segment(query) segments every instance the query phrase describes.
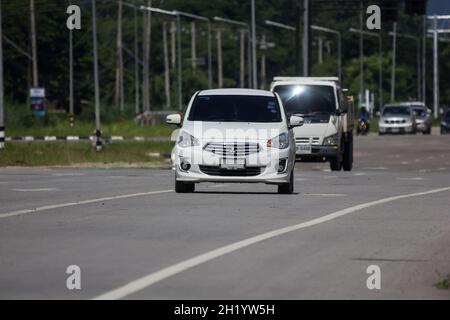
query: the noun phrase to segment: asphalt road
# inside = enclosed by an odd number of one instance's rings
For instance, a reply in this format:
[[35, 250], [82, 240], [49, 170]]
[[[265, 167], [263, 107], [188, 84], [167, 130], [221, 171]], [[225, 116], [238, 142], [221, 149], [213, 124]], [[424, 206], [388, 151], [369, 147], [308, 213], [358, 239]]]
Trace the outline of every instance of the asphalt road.
[[[255, 185], [200, 185], [196, 194], [176, 195], [173, 191], [173, 178], [170, 170], [108, 169], [28, 169], [0, 168], [0, 299], [81, 299], [104, 298], [139, 299], [450, 299], [450, 291], [435, 289], [434, 284], [450, 275], [450, 137], [412, 136], [363, 137], [356, 140], [355, 155], [355, 170], [350, 173], [333, 173], [323, 164], [299, 164], [296, 168], [296, 195], [277, 195], [275, 186]], [[81, 268], [81, 290], [68, 290], [66, 268], [75, 264]], [[381, 271], [381, 290], [368, 290], [366, 283], [368, 278], [367, 267], [377, 265]]]

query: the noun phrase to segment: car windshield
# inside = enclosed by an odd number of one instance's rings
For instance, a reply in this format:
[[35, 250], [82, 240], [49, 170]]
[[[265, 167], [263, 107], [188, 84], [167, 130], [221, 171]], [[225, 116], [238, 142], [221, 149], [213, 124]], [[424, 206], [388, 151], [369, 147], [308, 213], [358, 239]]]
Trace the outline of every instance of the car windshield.
[[383, 116], [410, 116], [410, 110], [408, 107], [398, 106], [387, 106], [389, 107], [385, 107], [383, 111]]
[[420, 117], [424, 117], [428, 114], [427, 113], [426, 109], [422, 108], [414, 108], [414, 113], [415, 111], [416, 116]]
[[222, 122], [258, 122], [262, 123], [277, 122], [282, 122], [282, 117], [278, 101], [275, 97], [236, 95], [205, 95], [196, 97], [189, 115], [189, 121]]
[[336, 113], [336, 100], [333, 86], [315, 85], [283, 85], [275, 87], [274, 91], [279, 94], [283, 102], [287, 115], [297, 114], [304, 115], [311, 115], [324, 114], [328, 115]]

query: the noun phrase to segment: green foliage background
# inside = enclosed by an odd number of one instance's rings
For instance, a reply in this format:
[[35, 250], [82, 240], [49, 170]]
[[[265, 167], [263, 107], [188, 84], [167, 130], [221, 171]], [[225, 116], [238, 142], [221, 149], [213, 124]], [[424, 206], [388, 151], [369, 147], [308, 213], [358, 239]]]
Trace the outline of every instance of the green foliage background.
[[[35, 0], [38, 36], [38, 56], [40, 75], [40, 85], [46, 87], [49, 100], [59, 101], [67, 110], [69, 93], [68, 50], [69, 33], [65, 25], [67, 17], [66, 11], [69, 1], [57, 0]], [[266, 52], [267, 58], [268, 80], [277, 75], [296, 75], [295, 33], [264, 27], [263, 21], [269, 19], [296, 26], [299, 22], [298, 0], [257, 0], [258, 34], [266, 33], [268, 42], [273, 42], [276, 46]], [[325, 2], [312, 0], [312, 23], [343, 31], [343, 57], [344, 85], [350, 89], [350, 93], [357, 96], [359, 89], [359, 56], [358, 35], [346, 31], [351, 27], [359, 28], [358, 11], [351, 8], [330, 7]], [[102, 112], [102, 118], [117, 114], [117, 107], [113, 105], [116, 61], [117, 0], [97, 0]], [[82, 30], [74, 32], [76, 112], [90, 119], [93, 113], [93, 98], [91, 2], [87, 0], [72, 0], [82, 8]], [[4, 43], [5, 77], [5, 91], [9, 107], [6, 116], [19, 110], [14, 106], [27, 104], [28, 92], [31, 81], [31, 63], [26, 57], [20, 54], [8, 43]], [[250, 16], [250, 0], [153, 0], [153, 6], [169, 10], [176, 9], [209, 17], [218, 16], [249, 22]], [[3, 34], [29, 52], [30, 48], [29, 0], [4, 0], [3, 5]], [[161, 110], [165, 108], [162, 43], [162, 23], [168, 19], [156, 13], [153, 17], [151, 43], [151, 110]], [[416, 98], [417, 80], [416, 42], [406, 39], [398, 39], [397, 100]], [[214, 22], [213, 29], [220, 28], [224, 30], [223, 48], [225, 85], [231, 87], [239, 86], [239, 29]], [[365, 85], [378, 95], [378, 43], [376, 38], [365, 38]], [[312, 57], [313, 63], [312, 69], [315, 76], [337, 75], [336, 53], [337, 49], [336, 38], [332, 35], [321, 34], [330, 45], [330, 52], [325, 50], [323, 65], [317, 62], [317, 45], [313, 47]], [[195, 76], [188, 61], [184, 60], [183, 102], [187, 103], [190, 96], [196, 91], [207, 87], [208, 82], [206, 66], [200, 66]], [[383, 57], [384, 81], [384, 101], [388, 103], [390, 96], [392, 39], [387, 34], [392, 28], [392, 23], [383, 23], [382, 30], [384, 49]], [[134, 59], [125, 52], [125, 91], [128, 117], [133, 115], [135, 107]], [[450, 103], [450, 81], [449, 77], [450, 45], [441, 44], [441, 103]], [[134, 9], [124, 7], [124, 44], [129, 50], [134, 51]], [[400, 14], [398, 32], [420, 35], [422, 31], [422, 18]], [[206, 25], [199, 22], [197, 26], [198, 34], [198, 56], [207, 59]], [[432, 100], [432, 44], [430, 39], [427, 44], [428, 49], [427, 78], [427, 102]], [[183, 58], [187, 60], [190, 56], [189, 20], [183, 20], [182, 26]], [[142, 59], [142, 44], [143, 14], [138, 12], [139, 56]], [[215, 86], [217, 81], [217, 52], [214, 32], [213, 39], [213, 72]], [[176, 103], [176, 72], [172, 69], [172, 102]], [[143, 0], [127, 0], [131, 4], [139, 5], [148, 4]], [[318, 33], [313, 31], [313, 37], [318, 37]]]

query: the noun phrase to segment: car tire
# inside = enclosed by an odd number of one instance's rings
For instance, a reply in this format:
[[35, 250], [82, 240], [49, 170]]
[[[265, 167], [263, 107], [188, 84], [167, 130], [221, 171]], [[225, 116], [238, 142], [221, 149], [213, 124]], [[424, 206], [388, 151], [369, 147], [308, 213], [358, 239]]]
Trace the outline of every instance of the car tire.
[[289, 183], [286, 183], [278, 185], [278, 193], [281, 194], [293, 194], [294, 192], [294, 173], [293, 170], [290, 176]]
[[331, 171], [341, 171], [342, 169], [342, 162], [341, 157], [338, 157], [330, 159], [330, 167]]
[[342, 163], [343, 169], [344, 171], [348, 172], [352, 171], [353, 167], [353, 136], [351, 133], [350, 135], [347, 142], [345, 143], [344, 150], [343, 165]]
[[195, 192], [195, 184], [193, 183], [186, 183], [178, 181], [175, 181], [175, 192], [178, 193], [191, 193]]

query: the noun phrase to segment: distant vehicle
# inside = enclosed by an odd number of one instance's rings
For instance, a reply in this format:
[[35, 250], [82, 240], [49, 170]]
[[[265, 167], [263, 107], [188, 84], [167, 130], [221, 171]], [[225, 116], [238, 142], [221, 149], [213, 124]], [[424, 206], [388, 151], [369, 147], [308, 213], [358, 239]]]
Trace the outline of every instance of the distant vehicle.
[[304, 126], [294, 129], [297, 147], [297, 161], [318, 162], [329, 161], [331, 171], [351, 171], [353, 167], [353, 146], [354, 108], [344, 95], [339, 83], [339, 78], [315, 78], [275, 77], [270, 89], [279, 94], [284, 104], [288, 115], [298, 115], [304, 118], [305, 122]]
[[413, 110], [410, 106], [398, 104], [399, 105], [389, 105], [385, 106], [381, 112], [379, 123], [379, 135], [399, 133], [400, 134], [416, 134], [417, 131], [416, 118], [415, 114]]
[[450, 132], [450, 110], [446, 112], [446, 113], [442, 119], [441, 124], [441, 134], [449, 134]]
[[195, 184], [203, 182], [248, 183], [261, 183], [277, 185], [279, 194], [290, 194], [294, 192], [295, 145], [293, 128], [303, 126], [303, 118], [296, 116], [287, 117], [281, 100], [279, 96], [269, 91], [240, 89], [218, 89], [198, 92], [192, 98], [183, 121], [180, 114], [169, 115], [165, 122], [181, 127], [172, 156], [175, 175], [175, 189], [177, 193], [190, 193], [195, 191]]
[[362, 135], [364, 136], [368, 134], [370, 129], [370, 125], [367, 120], [359, 119], [358, 122], [357, 131], [357, 135]]
[[411, 107], [415, 113], [417, 130], [418, 131], [428, 135], [431, 134], [432, 130], [432, 114], [431, 110], [427, 108], [425, 104], [422, 102], [406, 102], [401, 104], [402, 105], [406, 105]]
[[357, 131], [357, 135], [366, 135], [369, 133], [370, 129], [370, 115], [366, 108], [362, 108], [359, 115], [357, 128], [356, 133]]

